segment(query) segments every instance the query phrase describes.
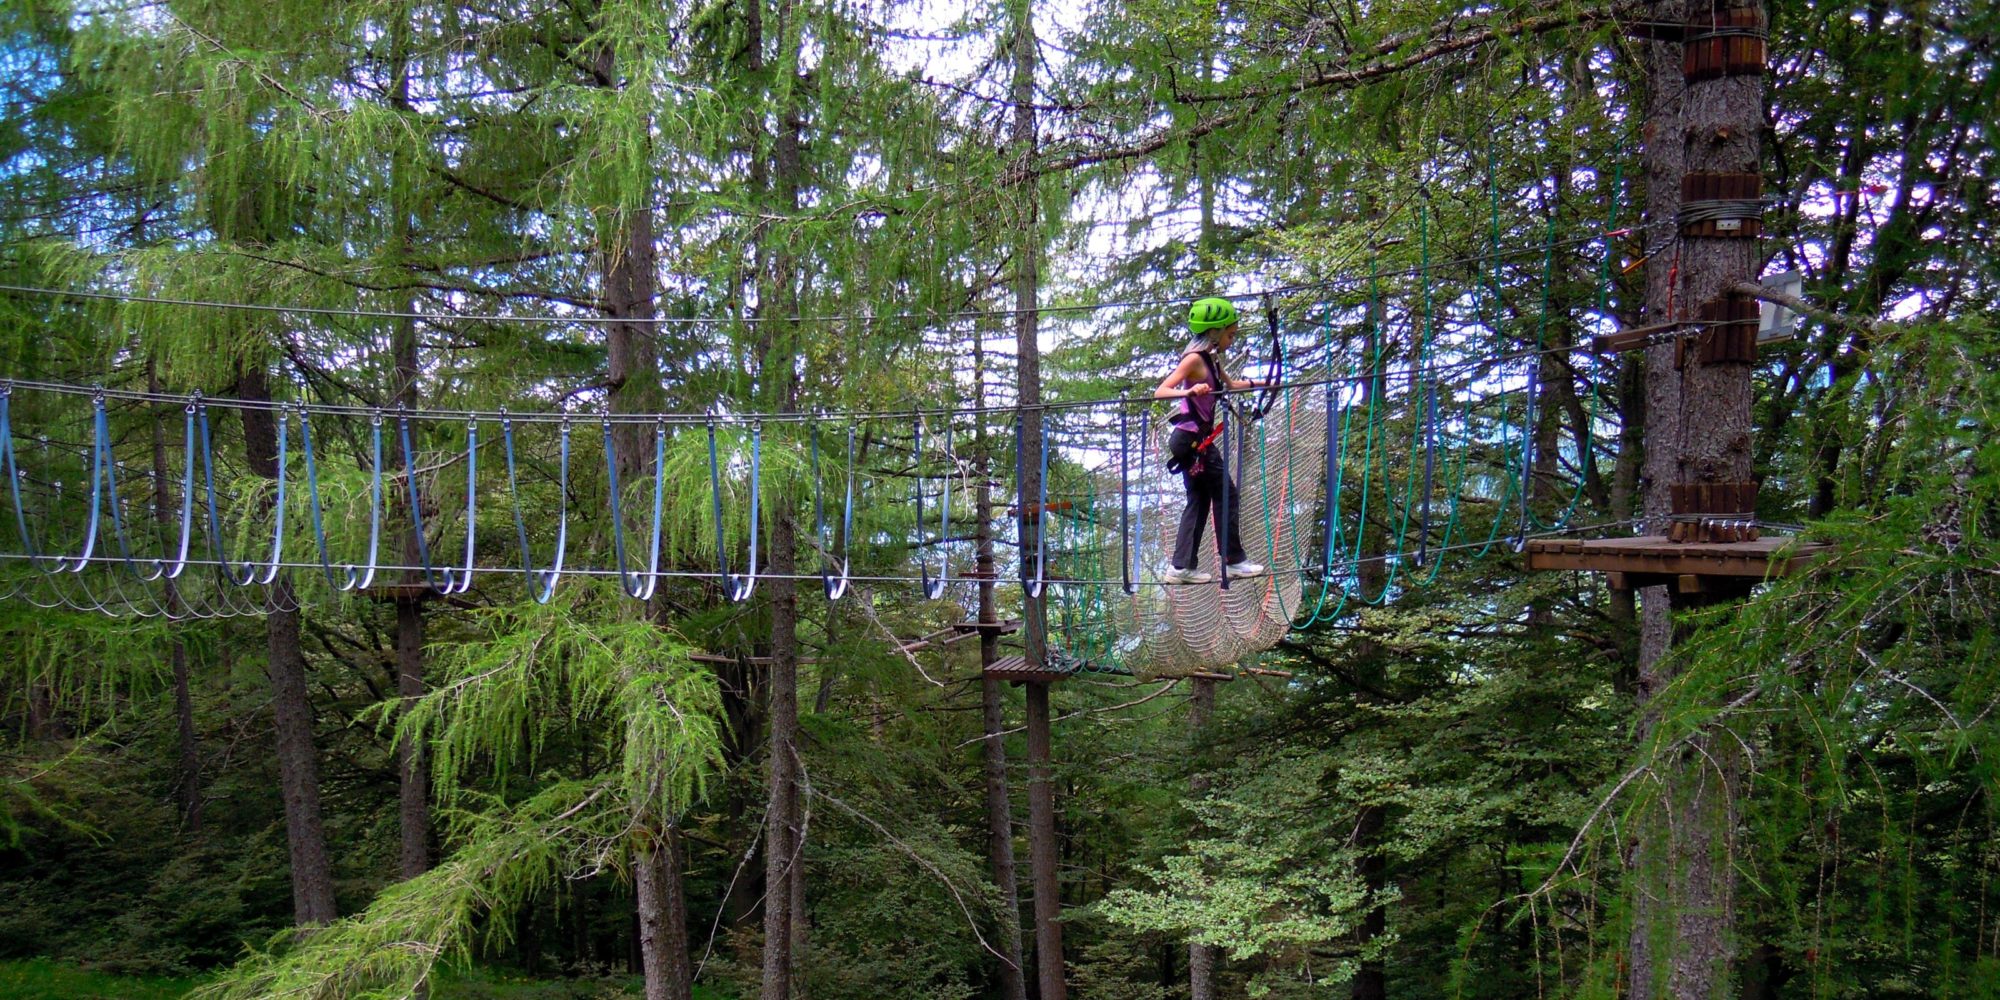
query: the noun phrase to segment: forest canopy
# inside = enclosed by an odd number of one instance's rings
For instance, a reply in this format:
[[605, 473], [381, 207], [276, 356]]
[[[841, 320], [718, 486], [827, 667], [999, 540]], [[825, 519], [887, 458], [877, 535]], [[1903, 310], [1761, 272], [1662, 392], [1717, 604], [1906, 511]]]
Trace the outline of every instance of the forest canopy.
[[[742, 0], [690, 4], [12, 0], [0, 8], [0, 860], [0, 990], [208, 997], [1356, 997], [1974, 997], [2000, 994], [1994, 754], [2000, 754], [2000, 298], [1993, 4], [1524, 0], [1510, 4]], [[1224, 479], [1193, 568], [1224, 581], [1163, 584], [1198, 476], [1166, 467], [1177, 421]], [[1221, 404], [1213, 424], [1162, 377], [1207, 350]], [[1237, 332], [1190, 325], [1191, 302], [1227, 298]]]

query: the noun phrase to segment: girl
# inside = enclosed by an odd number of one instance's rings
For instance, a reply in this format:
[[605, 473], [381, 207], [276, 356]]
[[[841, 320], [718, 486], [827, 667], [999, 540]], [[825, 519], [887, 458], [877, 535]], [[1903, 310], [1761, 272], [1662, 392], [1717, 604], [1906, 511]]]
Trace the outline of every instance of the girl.
[[1194, 302], [1189, 313], [1189, 325], [1193, 335], [1179, 362], [1153, 392], [1155, 399], [1178, 399], [1169, 444], [1169, 470], [1182, 473], [1188, 503], [1180, 522], [1171, 567], [1162, 576], [1163, 583], [1210, 583], [1212, 575], [1197, 569], [1199, 548], [1210, 509], [1217, 509], [1227, 490], [1228, 524], [1218, 526], [1218, 553], [1228, 561], [1227, 573], [1231, 578], [1259, 576], [1266, 568], [1247, 559], [1237, 522], [1240, 510], [1237, 486], [1229, 477], [1218, 442], [1217, 393], [1225, 389], [1250, 389], [1265, 386], [1262, 381], [1226, 378], [1216, 355], [1231, 345], [1240, 327], [1237, 310], [1228, 299], [1210, 297]]

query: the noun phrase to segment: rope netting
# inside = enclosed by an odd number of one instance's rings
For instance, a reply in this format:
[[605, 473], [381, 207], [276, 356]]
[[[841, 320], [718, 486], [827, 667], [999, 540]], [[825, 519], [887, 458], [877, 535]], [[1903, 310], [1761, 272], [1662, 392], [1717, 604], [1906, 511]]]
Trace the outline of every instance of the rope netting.
[[[1260, 421], [1241, 411], [1228, 419], [1219, 445], [1238, 488], [1239, 503], [1232, 511], [1214, 510], [1199, 550], [1199, 565], [1218, 579], [1210, 584], [1164, 584], [1186, 498], [1181, 474], [1165, 469], [1166, 437], [1172, 430], [1161, 415], [1092, 475], [1094, 490], [1065, 511], [1051, 541], [1062, 553], [1053, 560], [1052, 631], [1074, 658], [1095, 663], [1114, 663], [1143, 677], [1181, 677], [1236, 664], [1275, 645], [1292, 627], [1305, 601], [1305, 564], [1313, 562], [1324, 513], [1327, 424], [1324, 391], [1281, 389]], [[1247, 559], [1268, 568], [1264, 575], [1226, 581], [1217, 547], [1218, 529], [1224, 517], [1237, 518]]]

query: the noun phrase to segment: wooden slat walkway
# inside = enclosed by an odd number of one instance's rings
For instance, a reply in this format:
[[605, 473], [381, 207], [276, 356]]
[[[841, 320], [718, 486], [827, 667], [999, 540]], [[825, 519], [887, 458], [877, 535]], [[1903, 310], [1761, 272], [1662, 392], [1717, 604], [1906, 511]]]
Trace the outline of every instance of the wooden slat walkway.
[[1041, 670], [1030, 669], [1023, 656], [1016, 655], [998, 659], [984, 671], [984, 676], [989, 679], [1002, 680], [1016, 683], [1027, 682], [1051, 682], [1064, 680], [1074, 676], [1075, 667], [1046, 666]]

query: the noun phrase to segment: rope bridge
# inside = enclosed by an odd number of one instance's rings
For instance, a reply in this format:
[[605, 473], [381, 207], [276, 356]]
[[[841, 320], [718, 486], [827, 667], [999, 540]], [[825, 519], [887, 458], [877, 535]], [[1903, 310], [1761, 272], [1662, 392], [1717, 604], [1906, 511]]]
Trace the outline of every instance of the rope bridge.
[[[810, 512], [808, 569], [787, 578], [819, 581], [828, 600], [845, 599], [857, 584], [915, 584], [926, 599], [970, 604], [981, 579], [968, 571], [981, 537], [996, 545], [995, 576], [1049, 602], [1051, 643], [1067, 662], [1179, 677], [1242, 663], [1286, 636], [1436, 579], [1447, 553], [1479, 555], [1532, 538], [1626, 524], [1573, 524], [1607, 422], [1590, 377], [1582, 417], [1547, 455], [1534, 452], [1544, 362], [1556, 354], [1571, 378], [1586, 357], [1547, 339], [1557, 245], [1553, 225], [1542, 248], [1540, 315], [1504, 318], [1492, 252], [1449, 285], [1431, 268], [1427, 214], [1407, 306], [1393, 311], [1372, 275], [1364, 289], [1319, 305], [1283, 331], [1267, 297], [1270, 389], [1224, 394], [1228, 430], [1219, 443], [1239, 486], [1240, 510], [1219, 503], [1209, 545], [1237, 519], [1248, 556], [1271, 570], [1256, 578], [1188, 586], [1160, 582], [1185, 497], [1179, 475], [1165, 471], [1163, 408], [1122, 398], [883, 412], [736, 415], [414, 410], [207, 398], [29, 380], [0, 381], [0, 472], [9, 484], [0, 533], [0, 597], [119, 616], [224, 617], [355, 596], [493, 601], [508, 591], [543, 604], [576, 580], [611, 584], [628, 599], [648, 601], [669, 581], [744, 602], [765, 579], [762, 522], [781, 511]], [[1012, 512], [978, 524], [972, 497], [1009, 484], [998, 473], [1008, 437], [1016, 486], [1039, 468], [1040, 493], [1013, 497]], [[1536, 494], [1537, 462], [1574, 483], [1566, 504]], [[1611, 239], [1605, 235], [1595, 319], [1605, 326]], [[218, 428], [240, 426], [238, 461], [217, 447]], [[1024, 417], [1041, 414], [1041, 446], [1029, 447]], [[253, 415], [276, 446], [248, 442]], [[1531, 341], [1535, 347], [1496, 354], [1493, 346]]]

